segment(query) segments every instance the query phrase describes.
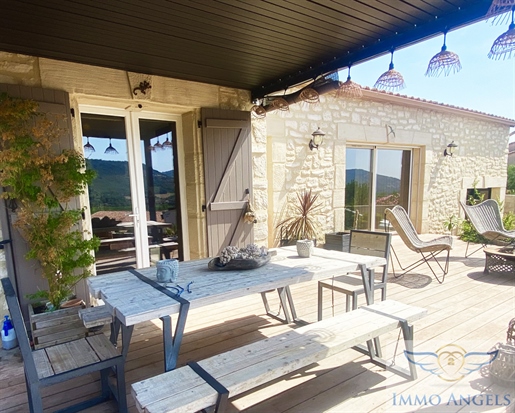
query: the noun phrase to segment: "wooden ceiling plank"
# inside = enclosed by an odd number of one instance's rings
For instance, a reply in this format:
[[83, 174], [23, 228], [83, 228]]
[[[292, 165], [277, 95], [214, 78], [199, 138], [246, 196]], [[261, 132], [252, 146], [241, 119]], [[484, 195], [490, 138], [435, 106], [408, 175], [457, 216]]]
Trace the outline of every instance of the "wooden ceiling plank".
[[395, 15], [387, 15], [368, 5], [357, 2], [356, 1], [350, 2], [346, 0], [312, 0], [314, 4], [318, 4], [322, 7], [334, 8], [337, 11], [343, 13], [350, 12], [351, 15], [359, 19], [373, 22], [380, 27], [384, 27], [390, 31], [395, 32], [399, 24], [405, 24], [406, 22]]
[[[202, 3], [200, 4], [190, 0], [177, 0], [184, 1], [189, 5], [194, 4], [213, 13], [221, 13], [228, 14], [244, 21], [250, 25], [249, 30], [253, 25], [261, 24], [270, 32], [277, 36], [281, 33], [285, 34], [297, 33], [296, 37], [311, 41], [323, 42], [325, 44], [333, 44], [338, 37], [337, 33], [325, 31], [324, 35], [324, 28], [317, 28], [320, 30], [314, 30], [308, 29], [313, 26], [303, 26], [296, 20], [293, 17], [279, 14], [268, 9], [258, 7], [260, 3], [250, 3], [240, 2], [236, 3], [231, 0], [227, 2], [221, 0], [217, 0], [216, 4], [225, 6], [223, 9], [212, 6], [215, 2]], [[347, 41], [356, 37], [350, 29], [343, 40]]]
[[[77, 43], [63, 39], [64, 43], [55, 53], [54, 59], [124, 70], [180, 79], [238, 88], [249, 90], [262, 76], [256, 78], [245, 76], [227, 76], [227, 70], [217, 70], [208, 66], [176, 61], [157, 56], [134, 56], [130, 52], [122, 55], [115, 54], [111, 48], [100, 45], [81, 45], [81, 49], [77, 49]], [[0, 40], [0, 49], [16, 53], [25, 53], [33, 56], [32, 51], [23, 44], [18, 45], [15, 49], [10, 49], [14, 43], [5, 44]], [[20, 31], [0, 27], [0, 33], [12, 36], [18, 36], [17, 39], [22, 39]], [[55, 39], [42, 35], [39, 43], [41, 47], [47, 46], [55, 43]], [[71, 54], [68, 50], [76, 50], [81, 54]], [[273, 76], [275, 72], [271, 72], [268, 76]]]
[[[171, 35], [174, 34], [187, 38], [191, 36], [197, 41], [202, 38], [202, 34], [205, 34], [207, 40], [215, 44], [218, 43], [217, 38], [223, 39], [223, 44], [227, 45], [227, 41], [235, 43], [236, 41], [244, 43], [246, 47], [257, 47], [262, 44], [261, 48], [277, 54], [277, 57], [287, 55], [297, 56], [299, 57], [309, 55], [303, 51], [313, 45], [309, 43], [305, 43], [300, 49], [293, 49], [291, 46], [291, 39], [278, 39], [270, 40], [269, 33], [265, 30], [259, 33], [249, 31], [248, 25], [242, 25], [241, 29], [235, 30], [239, 22], [235, 20], [233, 25], [228, 23], [222, 24], [214, 24], [210, 27], [206, 22], [216, 23], [212, 16], [209, 20], [209, 16], [200, 18], [198, 13], [194, 14], [195, 21], [188, 19], [188, 15], [181, 11], [177, 11], [178, 4], [174, 4], [175, 8], [174, 15], [179, 14], [173, 22], [169, 20], [165, 23], [160, 19], [167, 19], [162, 13], [157, 13], [154, 18], [147, 9], [146, 12], [135, 11], [135, 15], [129, 14], [127, 22], [145, 29], [160, 32], [159, 28], [160, 27]], [[92, 17], [97, 15], [99, 11], [93, 8], [90, 16]], [[114, 6], [110, 3], [105, 3], [102, 7]], [[109, 13], [116, 13], [114, 9], [109, 9]], [[143, 16], [147, 16], [151, 20], [143, 19]], [[127, 4], [123, 11], [128, 12]], [[200, 33], [196, 38], [194, 33]], [[142, 9], [138, 4], [138, 10]], [[194, 16], [190, 12], [189, 16]], [[217, 34], [213, 36], [213, 31]], [[216, 30], [217, 27], [222, 30]], [[159, 27], [152, 27], [158, 25]]]
[[[72, 38], [78, 42], [89, 43], [95, 41], [104, 45], [106, 37], [120, 49], [140, 46], [136, 48], [141, 53], [152, 54], [152, 50], [156, 50], [154, 54], [161, 54], [165, 50], [169, 50], [168, 54], [175, 55], [179, 54], [190, 55], [192, 60], [201, 63], [208, 57], [213, 65], [217, 63], [222, 67], [226, 64], [226, 58], [234, 59], [233, 68], [239, 70], [252, 71], [248, 63], [241, 62], [242, 53], [248, 55], [247, 61], [252, 61], [255, 65], [261, 63], [270, 65], [270, 68], [282, 68], [285, 63], [291, 63], [292, 58], [285, 54], [275, 52], [271, 53], [265, 48], [261, 49], [262, 53], [252, 52], [252, 48], [241, 47], [241, 50], [228, 50], [221, 47], [221, 42], [214, 46], [220, 50], [214, 52], [211, 45], [205, 48], [201, 48], [201, 53], [192, 52], [193, 48], [200, 45], [201, 39], [174, 39], [173, 50], [170, 44], [170, 39], [166, 37], [150, 38], [144, 31], [133, 38], [124, 31], [124, 27], [116, 24], [98, 27], [104, 31], [98, 33], [96, 37], [91, 37], [91, 32], [99, 23], [95, 20], [80, 22], [74, 20], [66, 19], [59, 21], [59, 12], [54, 12], [52, 18], [48, 22], [50, 29], [43, 31], [48, 35], [54, 33], [56, 38]], [[26, 12], [23, 17], [27, 21], [30, 31], [35, 30], [41, 23], [45, 23], [45, 16], [36, 10], [32, 12]], [[78, 23], [91, 27], [89, 31], [77, 31], [72, 37], [67, 34], [76, 28]], [[293, 61], [302, 61], [302, 59], [293, 59]], [[303, 60], [308, 61], [308, 54]], [[11, 16], [16, 17], [15, 11]], [[257, 73], [261, 70], [254, 69]], [[44, 33], [40, 31], [34, 34]], [[283, 60], [283, 64], [278, 63]]]
[[269, 2], [275, 2], [277, 6], [282, 5], [283, 8], [294, 11], [299, 14], [303, 12], [317, 21], [324, 23], [328, 23], [335, 28], [345, 27], [351, 25], [355, 31], [362, 34], [366, 34], [366, 38], [375, 38], [383, 36], [385, 33], [392, 34], [396, 31], [389, 28], [378, 24], [373, 20], [368, 20], [364, 19], [358, 14], [353, 14], [351, 9], [343, 11], [324, 5], [328, 2], [320, 3], [315, 3], [304, 0], [265, 0]]

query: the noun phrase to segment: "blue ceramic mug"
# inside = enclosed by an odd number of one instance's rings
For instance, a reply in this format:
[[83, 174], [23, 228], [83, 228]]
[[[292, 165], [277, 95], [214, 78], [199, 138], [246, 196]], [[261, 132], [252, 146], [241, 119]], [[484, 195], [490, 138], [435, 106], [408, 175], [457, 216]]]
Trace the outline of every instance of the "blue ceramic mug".
[[159, 260], [156, 265], [157, 269], [157, 281], [163, 283], [170, 282], [174, 282], [177, 280], [179, 267], [178, 260], [176, 259], [167, 259], [163, 260]]

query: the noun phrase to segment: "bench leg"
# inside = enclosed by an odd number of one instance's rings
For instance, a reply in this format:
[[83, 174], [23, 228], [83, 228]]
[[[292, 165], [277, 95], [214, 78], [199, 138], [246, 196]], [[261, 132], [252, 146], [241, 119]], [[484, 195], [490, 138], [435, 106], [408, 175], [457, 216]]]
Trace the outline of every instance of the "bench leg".
[[[409, 380], [414, 380], [417, 378], [416, 367], [413, 363], [409, 363], [409, 370], [396, 366], [392, 363], [382, 359], [381, 350], [379, 341], [379, 337], [372, 340], [367, 341], [367, 348], [361, 345], [352, 347], [356, 350], [368, 356], [369, 356], [371, 362], [387, 370], [395, 373]], [[408, 351], [413, 352], [413, 326], [410, 326], [406, 320], [399, 320], [400, 326], [402, 332], [406, 350]]]

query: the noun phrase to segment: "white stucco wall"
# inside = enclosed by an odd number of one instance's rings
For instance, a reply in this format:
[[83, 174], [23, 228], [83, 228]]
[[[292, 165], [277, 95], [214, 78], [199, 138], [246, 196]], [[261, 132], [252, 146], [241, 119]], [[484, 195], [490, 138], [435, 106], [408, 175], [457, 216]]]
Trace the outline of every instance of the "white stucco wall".
[[[347, 144], [410, 148], [414, 149], [414, 180], [412, 186], [411, 215], [419, 232], [443, 233], [443, 221], [452, 214], [461, 214], [458, 201], [466, 199], [466, 189], [475, 186], [497, 188], [492, 195], [503, 200], [506, 183], [507, 143], [510, 123], [495, 117], [385, 93], [366, 90], [362, 99], [336, 99], [333, 92], [321, 96], [320, 103], [310, 105], [303, 103], [292, 104], [288, 112], [268, 113], [266, 119], [270, 151], [269, 155], [270, 215], [274, 217], [274, 223], [281, 219], [286, 202], [295, 202], [295, 193], [306, 188], [318, 193], [324, 205], [323, 213], [318, 218], [325, 232], [342, 231], [344, 227], [345, 153]], [[311, 151], [308, 146], [312, 133], [319, 127], [326, 133], [323, 145], [317, 150]], [[453, 140], [459, 145], [453, 157], [443, 157], [444, 148]], [[277, 239], [277, 234], [270, 234], [269, 243]]]

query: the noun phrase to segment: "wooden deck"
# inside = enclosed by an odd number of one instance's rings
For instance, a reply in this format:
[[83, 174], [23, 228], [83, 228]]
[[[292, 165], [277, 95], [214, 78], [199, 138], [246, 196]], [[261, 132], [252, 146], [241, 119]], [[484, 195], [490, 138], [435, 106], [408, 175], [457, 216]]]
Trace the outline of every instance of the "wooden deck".
[[[276, 413], [365, 412], [515, 412], [515, 388], [507, 388], [492, 383], [485, 368], [467, 375], [456, 381], [446, 381], [433, 374], [418, 368], [419, 379], [409, 382], [368, 362], [366, 358], [355, 351], [349, 350], [282, 379], [231, 400], [228, 412]], [[435, 352], [444, 346], [452, 344], [459, 346], [466, 352], [487, 352], [499, 342], [505, 343], [508, 324], [515, 315], [515, 274], [503, 273], [483, 274], [485, 257], [482, 251], [464, 259], [466, 244], [456, 240], [451, 256], [450, 271], [443, 284], [438, 284], [425, 266], [396, 280], [390, 273], [387, 298], [427, 308], [430, 314], [415, 324], [415, 352]], [[180, 366], [191, 360], [198, 360], [295, 327], [294, 325], [285, 325], [266, 315], [259, 294], [191, 311], [189, 315], [179, 361]], [[163, 360], [160, 321], [137, 325], [132, 340], [126, 367], [130, 412], [137, 412], [130, 391], [130, 383], [158, 374], [163, 371]], [[28, 408], [20, 356], [18, 350], [0, 351], [0, 412], [26, 412]], [[47, 412], [65, 406], [71, 395], [77, 401], [100, 387], [96, 378], [84, 377], [45, 390], [44, 404]], [[299, 317], [307, 321], [316, 321], [316, 283], [307, 283], [291, 287]], [[407, 366], [402, 340], [398, 343], [397, 332], [381, 338], [385, 358], [394, 360], [397, 365]], [[398, 237], [394, 237], [393, 244], [404, 261], [414, 259], [416, 255], [407, 250]], [[105, 403], [87, 411], [92, 412], [116, 412], [115, 403]], [[335, 294], [335, 313], [344, 311], [345, 299]], [[327, 290], [325, 315], [329, 317], [333, 313], [331, 293]], [[271, 307], [278, 309], [279, 304], [274, 295], [270, 295]], [[449, 371], [449, 376], [457, 377], [454, 372]]]

